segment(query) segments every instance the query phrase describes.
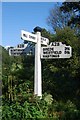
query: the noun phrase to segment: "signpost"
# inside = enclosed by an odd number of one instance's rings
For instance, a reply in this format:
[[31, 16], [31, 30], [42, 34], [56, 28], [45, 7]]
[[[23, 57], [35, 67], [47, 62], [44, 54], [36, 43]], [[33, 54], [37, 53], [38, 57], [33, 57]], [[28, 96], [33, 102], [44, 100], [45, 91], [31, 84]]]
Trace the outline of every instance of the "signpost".
[[70, 46], [65, 46], [67, 45], [60, 43], [62, 42], [54, 42], [52, 43], [46, 47], [41, 47], [41, 58], [44, 59], [50, 59], [63, 58], [70, 58], [72, 54], [72, 52], [70, 51], [72, 51]]
[[[41, 36], [41, 29], [40, 27], [36, 27], [35, 29], [34, 27], [34, 32], [37, 34], [34, 34], [27, 32], [23, 30], [21, 32], [21, 38], [24, 40], [31, 41], [29, 42], [34, 42], [35, 44], [35, 67], [34, 82], [34, 94], [41, 97], [42, 95], [42, 87], [41, 72], [41, 59], [53, 59], [57, 58], [55, 59], [60, 58], [70, 58], [72, 55], [72, 48], [69, 46], [65, 46], [67, 45], [60, 43], [62, 42], [51, 42], [49, 46], [49, 39], [45, 38]], [[48, 47], [41, 47], [41, 45], [45, 45]]]
[[34, 30], [34, 32], [37, 34], [34, 34], [27, 32], [23, 30], [21, 32], [21, 38], [24, 40], [31, 41], [29, 42], [34, 42], [35, 44], [35, 67], [34, 82], [34, 94], [38, 96], [42, 96], [42, 87], [41, 72], [41, 44], [44, 45], [48, 45], [49, 44], [49, 40], [48, 39], [41, 36], [41, 28], [40, 27], [36, 27]]

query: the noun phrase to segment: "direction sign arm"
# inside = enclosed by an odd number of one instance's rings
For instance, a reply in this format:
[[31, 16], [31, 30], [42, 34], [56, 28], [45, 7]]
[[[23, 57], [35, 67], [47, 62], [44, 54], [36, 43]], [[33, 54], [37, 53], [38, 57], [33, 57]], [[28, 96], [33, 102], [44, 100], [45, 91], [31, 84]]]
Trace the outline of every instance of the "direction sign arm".
[[21, 39], [24, 40], [32, 42], [37, 43], [37, 35], [33, 34], [23, 30], [21, 30]]

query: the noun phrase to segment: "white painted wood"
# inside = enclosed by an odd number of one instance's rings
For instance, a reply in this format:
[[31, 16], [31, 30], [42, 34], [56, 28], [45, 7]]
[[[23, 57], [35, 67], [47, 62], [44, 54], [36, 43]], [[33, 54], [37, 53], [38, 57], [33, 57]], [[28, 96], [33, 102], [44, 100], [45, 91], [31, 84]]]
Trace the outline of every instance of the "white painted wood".
[[35, 71], [34, 84], [34, 94], [38, 96], [42, 96], [42, 86], [41, 73], [41, 56], [40, 58], [41, 50], [41, 33], [39, 32], [36, 33], [37, 37], [37, 44], [35, 44]]
[[37, 43], [37, 36], [36, 35], [26, 31], [22, 30], [21, 31], [21, 37], [24, 41], [25, 40], [32, 42]]
[[[63, 58], [70, 58], [72, 55], [72, 50], [71, 46], [67, 46], [64, 44], [55, 44], [53, 45], [51, 44], [46, 47], [41, 47], [41, 59], [50, 59]], [[59, 45], [60, 46], [55, 46], [55, 45]], [[60, 41], [60, 43], [61, 43], [61, 42]]]

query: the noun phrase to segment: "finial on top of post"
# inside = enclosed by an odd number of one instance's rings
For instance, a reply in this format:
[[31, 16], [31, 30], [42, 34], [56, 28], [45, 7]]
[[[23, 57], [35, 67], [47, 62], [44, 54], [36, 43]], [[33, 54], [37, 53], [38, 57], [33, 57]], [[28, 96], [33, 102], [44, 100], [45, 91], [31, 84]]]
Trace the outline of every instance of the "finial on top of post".
[[34, 28], [34, 32], [41, 32], [42, 30], [42, 28], [38, 26]]

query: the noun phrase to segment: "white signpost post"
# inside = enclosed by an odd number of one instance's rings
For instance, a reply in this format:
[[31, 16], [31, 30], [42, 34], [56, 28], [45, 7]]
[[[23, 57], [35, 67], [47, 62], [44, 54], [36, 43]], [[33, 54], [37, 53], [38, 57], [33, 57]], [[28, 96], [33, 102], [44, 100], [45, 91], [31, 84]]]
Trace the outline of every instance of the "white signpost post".
[[[72, 50], [70, 46], [65, 46], [67, 45], [60, 43], [62, 42], [54, 42], [50, 43], [50, 46], [49, 43], [49, 39], [45, 38], [41, 36], [41, 29], [40, 27], [36, 27], [35, 29], [34, 27], [34, 32], [37, 34], [34, 34], [27, 32], [23, 30], [21, 32], [21, 38], [24, 40], [31, 41], [29, 42], [34, 42], [35, 44], [35, 67], [34, 82], [34, 94], [41, 97], [42, 95], [42, 82], [41, 78], [42, 80], [41, 75], [42, 77], [41, 72], [41, 59], [48, 59], [63, 58], [70, 58], [72, 55]], [[41, 47], [41, 43], [42, 45], [46, 45], [48, 47]]]

